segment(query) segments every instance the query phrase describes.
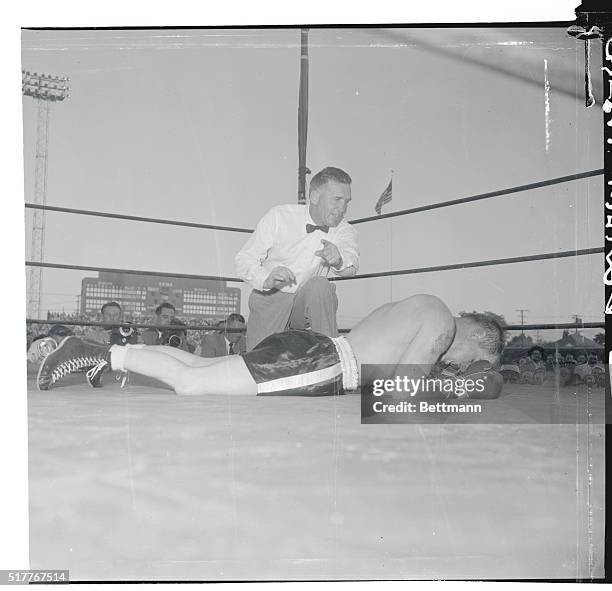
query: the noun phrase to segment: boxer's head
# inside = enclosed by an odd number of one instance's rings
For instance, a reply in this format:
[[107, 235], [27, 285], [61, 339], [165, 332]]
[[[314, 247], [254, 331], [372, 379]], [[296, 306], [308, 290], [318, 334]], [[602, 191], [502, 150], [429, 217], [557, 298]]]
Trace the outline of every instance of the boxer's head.
[[474, 313], [455, 318], [456, 330], [455, 337], [452, 344], [442, 358], [443, 362], [455, 364], [464, 369], [473, 362], [482, 360], [487, 361], [494, 367], [498, 365], [504, 345], [504, 336], [503, 329], [496, 320], [485, 314]]
[[333, 227], [338, 226], [344, 217], [351, 198], [351, 177], [341, 169], [333, 167], [326, 167], [313, 177], [310, 183], [309, 196], [309, 213], [315, 224]]

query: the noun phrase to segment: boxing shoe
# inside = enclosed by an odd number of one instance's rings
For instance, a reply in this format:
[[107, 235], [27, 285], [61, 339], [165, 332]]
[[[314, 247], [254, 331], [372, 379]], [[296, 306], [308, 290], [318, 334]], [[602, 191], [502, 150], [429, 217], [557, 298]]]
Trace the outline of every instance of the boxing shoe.
[[38, 339], [32, 342], [29, 349], [28, 348], [27, 357], [28, 361], [32, 363], [39, 363], [53, 351], [57, 348], [57, 342], [51, 337], [48, 336], [41, 339]]
[[86, 380], [89, 386], [93, 388], [99, 388], [103, 386], [103, 379], [104, 373], [110, 369], [110, 361], [106, 359], [101, 359], [97, 364], [87, 371], [86, 376]]
[[37, 377], [37, 386], [40, 391], [48, 390], [65, 377], [71, 374], [87, 371], [97, 366], [103, 361], [107, 360], [109, 350], [108, 346], [82, 340], [77, 337], [71, 336], [64, 339], [57, 348], [44, 359], [40, 366]]
[[[93, 388], [99, 388], [103, 386], [103, 378], [105, 373], [111, 370], [110, 353], [106, 358], [102, 359], [86, 373], [86, 380], [89, 386]], [[129, 372], [126, 370], [115, 372], [115, 381], [119, 382], [121, 389], [126, 388], [129, 382]]]

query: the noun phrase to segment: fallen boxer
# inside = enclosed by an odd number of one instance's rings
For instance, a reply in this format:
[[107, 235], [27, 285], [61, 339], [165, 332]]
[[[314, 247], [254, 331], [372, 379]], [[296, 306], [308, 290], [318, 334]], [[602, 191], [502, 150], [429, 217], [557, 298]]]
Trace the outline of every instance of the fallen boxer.
[[[383, 305], [364, 318], [348, 335], [332, 338], [307, 330], [291, 330], [269, 336], [249, 353], [216, 358], [203, 358], [172, 347], [136, 345], [106, 347], [73, 337], [67, 339], [41, 363], [37, 383], [39, 390], [48, 390], [68, 374], [86, 371], [88, 384], [100, 388], [105, 371], [129, 371], [160, 380], [172, 388], [178, 395], [235, 394], [321, 396], [339, 394], [393, 375], [401, 365], [403, 375], [415, 379], [430, 375], [435, 368], [458, 373], [482, 375], [487, 383], [485, 391], [478, 394], [479, 398], [493, 398], [499, 395], [503, 380], [500, 374], [491, 369], [498, 364], [503, 346], [503, 330], [487, 315], [475, 314], [454, 318], [445, 304], [435, 296], [417, 295], [400, 301]], [[364, 376], [359, 370], [365, 366]]]

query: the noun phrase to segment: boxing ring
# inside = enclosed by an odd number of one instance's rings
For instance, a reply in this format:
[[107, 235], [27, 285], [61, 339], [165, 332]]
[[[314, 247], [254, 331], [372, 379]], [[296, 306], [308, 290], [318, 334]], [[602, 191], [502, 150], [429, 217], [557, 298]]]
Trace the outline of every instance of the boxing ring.
[[[35, 374], [28, 373], [28, 391], [31, 569], [69, 568], [72, 580], [159, 580], [174, 581], [376, 579], [590, 579], [603, 577], [604, 502], [604, 389], [581, 384], [560, 390], [558, 385], [506, 384], [496, 406], [500, 422], [463, 424], [361, 425], [359, 393], [330, 398], [213, 396], [177, 397], [154, 381], [136, 375], [125, 390], [113, 382], [99, 392], [88, 388], [81, 375], [70, 376], [57, 388], [44, 393], [36, 390]], [[602, 255], [603, 246], [364, 273], [330, 280], [362, 283], [380, 278]], [[603, 169], [596, 169], [351, 221], [363, 224], [517, 194], [603, 175]], [[28, 203], [24, 207], [69, 215], [248, 234], [252, 229]], [[28, 267], [240, 282], [238, 277], [29, 261]], [[507, 331], [605, 327], [603, 322], [510, 324]], [[27, 318], [27, 323], [100, 326], [105, 323]], [[551, 407], [568, 419], [562, 424], [544, 424]], [[163, 328], [214, 331], [223, 328], [183, 325]]]

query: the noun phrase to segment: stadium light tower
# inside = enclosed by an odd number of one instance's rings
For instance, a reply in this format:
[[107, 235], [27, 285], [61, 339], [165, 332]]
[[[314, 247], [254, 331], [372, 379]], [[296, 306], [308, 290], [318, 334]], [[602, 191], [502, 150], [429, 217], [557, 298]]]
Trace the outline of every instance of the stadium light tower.
[[[34, 203], [42, 205], [46, 204], [47, 176], [47, 159], [50, 107], [50, 103], [62, 101], [68, 97], [68, 84], [69, 78], [29, 72], [22, 70], [22, 95], [34, 98], [37, 102], [37, 125], [34, 198]], [[45, 211], [36, 209], [33, 211], [32, 234], [32, 245], [31, 260], [42, 263], [44, 252]], [[39, 318], [42, 289], [42, 267], [31, 267], [29, 274], [30, 281], [28, 295], [28, 313], [35, 318]]]

